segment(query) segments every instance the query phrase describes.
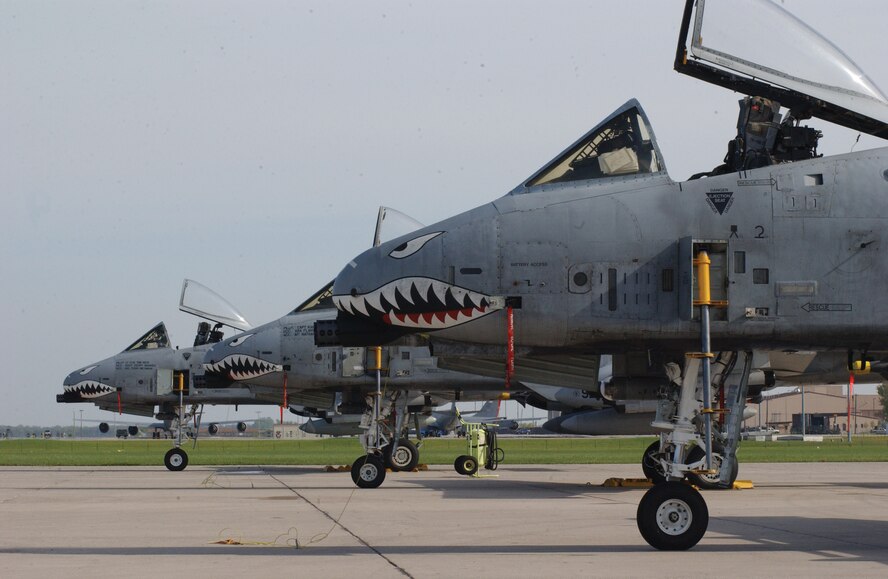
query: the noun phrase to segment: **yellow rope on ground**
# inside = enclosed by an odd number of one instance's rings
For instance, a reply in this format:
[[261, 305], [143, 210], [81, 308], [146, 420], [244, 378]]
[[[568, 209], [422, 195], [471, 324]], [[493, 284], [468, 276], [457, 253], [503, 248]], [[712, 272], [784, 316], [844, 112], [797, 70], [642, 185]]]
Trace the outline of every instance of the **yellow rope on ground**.
[[[235, 539], [231, 537], [221, 538], [226, 531], [233, 530], [229, 528], [225, 528], [220, 531], [218, 535], [221, 539], [212, 541], [208, 544], [235, 545], [262, 546], [289, 547], [301, 548], [297, 536], [299, 530], [295, 527], [290, 527], [287, 532], [279, 535], [272, 541], [247, 541], [240, 538]], [[280, 542], [283, 537], [283, 542]]]

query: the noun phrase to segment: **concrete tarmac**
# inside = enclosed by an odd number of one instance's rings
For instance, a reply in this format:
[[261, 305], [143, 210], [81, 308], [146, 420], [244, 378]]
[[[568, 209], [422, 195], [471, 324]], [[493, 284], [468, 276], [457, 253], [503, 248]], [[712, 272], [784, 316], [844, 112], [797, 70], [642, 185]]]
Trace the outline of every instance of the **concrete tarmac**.
[[356, 577], [735, 577], [885, 577], [888, 573], [888, 463], [740, 464], [740, 479], [753, 479], [753, 490], [705, 492], [710, 514], [709, 532], [690, 552], [655, 552], [636, 531], [635, 512], [644, 490], [599, 487], [607, 477], [639, 477], [639, 467], [631, 465], [501, 465], [497, 478], [468, 479], [441, 465], [419, 473], [390, 473], [379, 489], [356, 489], [348, 473], [326, 473], [319, 467], [194, 467], [175, 474], [160, 467], [0, 468], [0, 577]]

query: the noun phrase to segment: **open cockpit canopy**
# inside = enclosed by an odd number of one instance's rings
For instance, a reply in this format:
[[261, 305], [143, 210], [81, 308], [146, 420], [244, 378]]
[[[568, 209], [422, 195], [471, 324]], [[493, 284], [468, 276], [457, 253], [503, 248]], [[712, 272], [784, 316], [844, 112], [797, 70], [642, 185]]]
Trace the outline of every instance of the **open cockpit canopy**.
[[[677, 71], [747, 95], [771, 99], [790, 109], [792, 116], [797, 119], [815, 117], [883, 138], [888, 138], [888, 99], [857, 65], [831, 42], [781, 7], [768, 0], [687, 0], [674, 64]], [[836, 12], [844, 10], [844, 6], [836, 4]]]
[[251, 325], [239, 311], [228, 301], [208, 287], [193, 280], [185, 279], [181, 291], [179, 309], [184, 312], [224, 325], [243, 331], [250, 329]]
[[542, 169], [525, 182], [524, 187], [576, 181], [657, 173], [665, 170], [654, 135], [646, 116], [639, 103], [634, 99], [627, 102], [604, 121], [587, 133]]

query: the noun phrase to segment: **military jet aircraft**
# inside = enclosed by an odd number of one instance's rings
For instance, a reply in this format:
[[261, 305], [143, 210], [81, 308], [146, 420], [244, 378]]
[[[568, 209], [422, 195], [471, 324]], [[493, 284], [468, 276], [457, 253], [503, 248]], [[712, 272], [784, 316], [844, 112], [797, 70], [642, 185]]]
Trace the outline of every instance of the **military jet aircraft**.
[[[872, 293], [888, 279], [888, 253], [880, 250], [888, 216], [888, 148], [821, 157], [817, 151], [821, 130], [801, 124], [811, 116], [882, 138], [888, 137], [888, 99], [854, 63], [828, 41], [780, 7], [768, 1], [687, 0], [674, 64], [675, 70], [746, 95], [723, 164], [678, 183], [670, 178], [651, 124], [640, 103], [631, 99], [504, 197], [376, 247], [353, 259], [336, 278], [332, 298], [341, 312], [335, 322], [316, 324], [318, 344], [366, 345], [408, 333], [429, 332], [430, 345], [442, 366], [490, 374], [506, 365], [513, 379], [572, 387], [596, 374], [600, 354], [613, 354], [615, 378], [657, 380], [663, 389], [655, 425], [662, 433], [658, 459], [668, 479], [645, 494], [636, 521], [646, 542], [659, 549], [689, 549], [704, 536], [709, 511], [700, 493], [679, 481], [689, 472], [689, 449], [701, 444], [711, 467], [713, 401], [720, 397], [730, 412], [724, 421], [725, 461], [733, 464], [754, 349], [838, 352], [845, 372], [864, 370], [870, 357], [888, 351], [888, 314]], [[742, 362], [741, 384], [723, 390], [712, 382], [710, 360], [715, 350]]]
[[[217, 382], [234, 383], [278, 392], [279, 400], [294, 413], [315, 420], [308, 428], [318, 433], [335, 434], [360, 433], [363, 446], [379, 450], [379, 460], [367, 466], [363, 458], [355, 463], [353, 477], [359, 486], [373, 487], [382, 483], [386, 466], [395, 470], [411, 470], [419, 461], [419, 447], [404, 436], [412, 420], [416, 431], [421, 432], [423, 424], [437, 405], [454, 400], [471, 401], [486, 400], [503, 395], [504, 385], [502, 378], [441, 369], [422, 339], [410, 338], [377, 350], [360, 347], [318, 346], [314, 344], [314, 322], [335, 320], [337, 313], [331, 298], [332, 281], [285, 316], [212, 345], [203, 356], [205, 373]], [[366, 426], [372, 406], [367, 404], [367, 397], [384, 397], [389, 403], [379, 422], [380, 431], [369, 434]], [[360, 468], [373, 469], [373, 476], [356, 477]]]
[[[183, 430], [189, 429], [196, 435], [200, 430], [200, 416], [204, 404], [246, 405], [255, 404], [275, 404], [281, 399], [277, 389], [264, 390], [260, 387], [239, 385], [227, 382], [213, 383], [206, 378], [203, 366], [203, 356], [212, 344], [222, 339], [224, 325], [240, 330], [249, 329], [250, 325], [238, 311], [216, 293], [195, 281], [185, 279], [180, 297], [180, 309], [216, 323], [212, 328], [208, 322], [200, 322], [193, 347], [173, 349], [165, 324], [159, 323], [118, 354], [74, 371], [65, 378], [62, 393], [55, 398], [60, 403], [92, 403], [101, 409], [115, 412], [157, 418], [164, 430], [176, 432], [175, 446], [166, 453], [163, 463], [171, 470], [182, 470], [187, 466], [188, 456], [181, 446]], [[251, 419], [208, 423], [208, 434], [215, 435], [221, 425], [231, 422], [243, 433]], [[110, 427], [106, 421], [99, 424], [100, 431], [107, 432]], [[128, 433], [135, 435], [139, 428], [134, 426]]]

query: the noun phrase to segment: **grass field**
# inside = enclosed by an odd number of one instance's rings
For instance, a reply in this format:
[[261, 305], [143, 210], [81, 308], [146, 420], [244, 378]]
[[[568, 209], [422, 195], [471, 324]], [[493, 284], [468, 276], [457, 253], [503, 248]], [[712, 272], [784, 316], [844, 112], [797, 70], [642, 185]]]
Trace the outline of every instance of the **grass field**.
[[[350, 465], [361, 453], [360, 445], [355, 438], [338, 438], [284, 441], [263, 439], [201, 439], [193, 450], [190, 442], [183, 446], [189, 456], [190, 465]], [[50, 440], [21, 439], [0, 441], [0, 466], [57, 466], [160, 465], [164, 454], [171, 446], [170, 441], [138, 439], [118, 440]], [[505, 453], [504, 464], [628, 464], [639, 462], [643, 450], [653, 441], [654, 437], [620, 438], [512, 438], [500, 437], [499, 442]], [[888, 436], [857, 436], [850, 445], [843, 439], [827, 439], [820, 443], [793, 441], [781, 442], [743, 442], [738, 453], [741, 462], [888, 462]], [[465, 439], [426, 439], [421, 450], [421, 462], [429, 464], [452, 464], [456, 456], [466, 453]]]

